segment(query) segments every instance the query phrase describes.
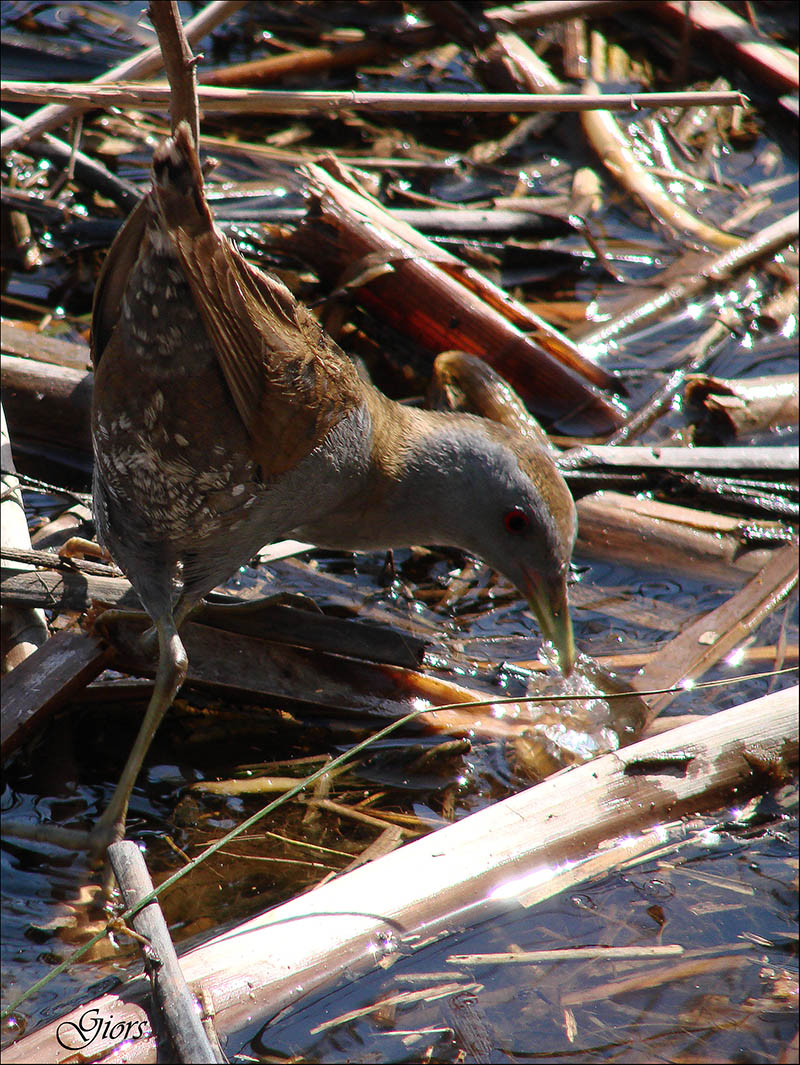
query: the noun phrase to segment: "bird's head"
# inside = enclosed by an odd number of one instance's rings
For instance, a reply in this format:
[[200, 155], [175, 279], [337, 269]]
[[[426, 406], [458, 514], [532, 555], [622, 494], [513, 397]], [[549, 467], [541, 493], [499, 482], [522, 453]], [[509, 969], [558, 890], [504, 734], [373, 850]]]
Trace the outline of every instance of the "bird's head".
[[457, 416], [462, 444], [455, 452], [455, 468], [451, 467], [453, 479], [460, 483], [460, 497], [467, 500], [450, 535], [450, 541], [478, 556], [512, 581], [533, 608], [543, 635], [555, 645], [563, 673], [568, 676], [574, 666], [576, 654], [567, 596], [567, 575], [577, 530], [577, 515], [572, 495], [550, 452], [538, 442], [486, 419]]

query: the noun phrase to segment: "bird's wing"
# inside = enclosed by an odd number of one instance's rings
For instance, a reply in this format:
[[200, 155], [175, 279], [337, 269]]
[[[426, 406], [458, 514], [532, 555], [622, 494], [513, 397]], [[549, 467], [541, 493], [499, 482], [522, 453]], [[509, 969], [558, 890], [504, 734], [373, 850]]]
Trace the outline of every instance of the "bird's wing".
[[361, 401], [361, 387], [355, 367], [317, 322], [280, 281], [251, 266], [215, 224], [206, 198], [200, 162], [188, 124], [180, 123], [173, 136], [157, 147], [153, 161], [153, 189], [133, 211], [112, 245], [98, 281], [93, 304], [92, 357], [96, 367], [120, 319], [122, 296], [143, 245], [167, 233], [174, 254], [187, 280], [216, 355], [235, 408], [249, 436], [253, 456], [266, 480], [291, 468], [319, 444], [330, 429]]
[[180, 228], [171, 230], [178, 258], [189, 284], [238, 412], [251, 438], [254, 454], [266, 476], [279, 474], [290, 468], [317, 446], [328, 431], [359, 402], [360, 388], [355, 367], [281, 282], [250, 265], [215, 226], [197, 237]]
[[133, 210], [116, 236], [107, 255], [100, 272], [93, 297], [91, 339], [91, 354], [93, 366], [96, 368], [119, 320], [122, 297], [130, 274], [135, 265], [143, 242], [148, 216], [146, 196]]

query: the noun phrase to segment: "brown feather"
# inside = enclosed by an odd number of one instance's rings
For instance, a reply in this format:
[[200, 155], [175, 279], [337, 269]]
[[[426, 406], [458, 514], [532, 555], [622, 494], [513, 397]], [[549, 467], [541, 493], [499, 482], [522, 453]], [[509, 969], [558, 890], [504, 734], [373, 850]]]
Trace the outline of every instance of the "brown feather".
[[119, 320], [121, 312], [121, 303], [130, 273], [135, 264], [141, 249], [148, 217], [148, 205], [146, 196], [133, 210], [117, 235], [101, 268], [93, 299], [92, 319], [91, 355], [93, 365], [96, 369], [104, 351]]
[[[361, 387], [354, 366], [281, 282], [250, 265], [214, 224], [203, 193], [201, 172], [191, 136], [182, 123], [174, 137], [175, 148], [189, 165], [180, 177], [190, 174], [193, 182], [175, 181], [175, 163], [170, 155], [166, 163], [157, 151], [154, 161], [155, 191], [165, 230], [169, 233], [239, 414], [251, 440], [253, 455], [267, 478], [274, 477], [298, 464], [361, 398]], [[162, 185], [158, 179], [168, 165], [170, 178]]]

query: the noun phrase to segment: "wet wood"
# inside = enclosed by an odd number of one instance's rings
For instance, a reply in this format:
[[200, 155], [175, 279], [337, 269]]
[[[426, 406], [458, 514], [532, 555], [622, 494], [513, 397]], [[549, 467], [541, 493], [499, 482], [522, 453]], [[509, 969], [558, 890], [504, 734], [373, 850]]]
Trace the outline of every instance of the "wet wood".
[[27, 440], [31, 439], [76, 450], [86, 456], [91, 456], [90, 416], [93, 375], [88, 372], [28, 358], [4, 355], [0, 364], [2, 371], [2, 387], [5, 399], [9, 426], [12, 436]]
[[700, 417], [706, 430], [721, 439], [747, 435], [788, 426], [796, 426], [800, 417], [800, 379], [797, 374], [791, 374], [735, 380], [727, 380], [705, 375], [694, 375], [686, 379], [685, 398], [691, 412]]
[[[489, 8], [485, 14], [497, 23], [505, 23], [511, 26], [532, 28], [573, 19], [599, 17], [619, 10], [618, 0], [522, 0], [516, 4]], [[625, 6], [632, 9], [643, 4], [635, 0]]]
[[615, 996], [620, 996], [638, 991], [648, 991], [665, 983], [696, 978], [704, 973], [715, 972], [723, 974], [752, 964], [752, 959], [736, 955], [724, 955], [719, 957], [698, 959], [694, 958], [668, 965], [659, 964], [634, 975], [610, 981], [582, 992], [571, 992], [564, 995], [561, 1002], [566, 1008], [592, 1003]]
[[4, 759], [32, 734], [42, 728], [51, 715], [109, 666], [114, 658], [114, 652], [102, 644], [100, 640], [80, 632], [62, 631], [53, 636], [8, 675], [3, 682], [2, 741], [2, 755]]
[[[796, 687], [726, 710], [572, 769], [325, 884], [246, 923], [181, 956], [182, 970], [195, 994], [202, 988], [214, 1000], [218, 1032], [225, 1033], [262, 1023], [302, 997], [324, 989], [346, 971], [351, 979], [375, 965], [377, 944], [388, 943], [393, 951], [452, 927], [454, 913], [461, 924], [489, 918], [504, 898], [529, 906], [570, 889], [634, 854], [661, 847], [662, 837], [647, 830], [658, 822], [716, 806], [735, 793], [739, 799], [765, 785], [759, 766], [771, 758], [789, 772], [798, 757], [797, 691]], [[141, 976], [26, 1036], [4, 1052], [6, 1063], [67, 1060], [54, 1035], [59, 1023], [76, 1021], [89, 1006], [123, 1021], [143, 1021], [146, 984]], [[127, 1061], [156, 1061], [153, 1041], [143, 1038], [126, 1046]], [[623, 845], [597, 852], [603, 841], [627, 837]], [[106, 1038], [94, 1050], [109, 1056], [116, 1043]]]
[[[607, 169], [627, 192], [635, 194], [660, 221], [711, 247], [725, 249], [737, 247], [741, 242], [742, 237], [719, 230], [681, 206], [652, 173], [652, 169], [642, 164], [624, 130], [608, 110], [594, 110], [581, 113], [581, 122], [587, 138]], [[584, 82], [586, 92], [595, 93], [598, 87], [593, 81]]]
[[700, 618], [660, 649], [631, 681], [633, 687], [641, 693], [649, 708], [649, 719], [653, 719], [676, 698], [674, 690], [648, 696], [647, 690], [679, 689], [688, 682], [699, 677], [738, 645], [747, 640], [769, 614], [780, 605], [798, 584], [798, 545], [796, 541], [774, 552], [760, 571], [740, 590], [718, 608]]
[[50, 570], [39, 570], [35, 572], [20, 572], [18, 568], [4, 565], [0, 574], [0, 602], [36, 606], [52, 610], [58, 614], [69, 612], [82, 612], [88, 609], [94, 599], [110, 606], [139, 607], [139, 601], [127, 579], [119, 577], [95, 576], [78, 572], [73, 566], [62, 571]]
[[381, 832], [380, 836], [365, 848], [342, 872], [348, 872], [368, 862], [376, 860], [393, 851], [403, 843], [404, 830], [399, 826], [392, 825], [387, 827]]
[[[229, 633], [190, 621], [180, 631], [190, 660], [186, 683], [231, 699], [281, 707], [300, 713], [337, 711], [397, 718], [426, 703], [432, 708], [419, 720], [422, 728], [464, 735], [504, 738], [519, 736], [536, 720], [534, 709], [520, 702], [504, 706], [502, 714], [493, 716], [491, 695], [408, 669], [296, 647], [279, 645], [251, 636]], [[145, 619], [120, 622], [109, 634], [117, 653], [115, 669], [138, 676], [154, 676], [156, 662], [142, 653], [139, 638], [149, 622]], [[487, 699], [491, 702], [477, 708], [459, 705]]]
[[[800, 212], [795, 211], [742, 240], [738, 246], [720, 255], [705, 257], [687, 277], [685, 271], [664, 281], [659, 287], [658, 296], [634, 299], [633, 303], [601, 326], [584, 333], [580, 338], [580, 345], [588, 348], [599, 347], [632, 331], [642, 329], [671, 310], [686, 305], [690, 299], [715, 286], [727, 282], [753, 263], [771, 257], [798, 238], [800, 231]], [[654, 277], [650, 282], [657, 283], [659, 279]]]
[[695, 37], [711, 38], [711, 46], [728, 52], [735, 63], [747, 68], [758, 78], [766, 80], [779, 92], [798, 92], [798, 57], [796, 53], [771, 41], [765, 36], [758, 36], [747, 21], [724, 4], [708, 0], [694, 0], [688, 8], [679, 0], [666, 0], [654, 8], [654, 16], [678, 27], [688, 18]]
[[445, 1015], [452, 1028], [454, 1040], [459, 1052], [459, 1058], [467, 1062], [490, 1062], [496, 1055], [496, 1048], [499, 1044], [498, 1037], [485, 1012], [480, 1005], [476, 991], [483, 990], [483, 985], [466, 985], [455, 994], [451, 996], [445, 1006]]
[[316, 611], [298, 609], [291, 606], [258, 601], [226, 605], [209, 603], [202, 606], [193, 618], [202, 624], [235, 633], [250, 635], [280, 643], [293, 644], [331, 654], [339, 654], [374, 662], [416, 669], [421, 665], [428, 645], [423, 639], [390, 628], [359, 621], [335, 618]]
[[[3, 563], [9, 566], [16, 564], [23, 566], [30, 565], [59, 570], [72, 570], [89, 575], [104, 577], [118, 576], [120, 572], [115, 565], [91, 561], [70, 555], [66, 549], [63, 553], [43, 550], [2, 548]], [[102, 548], [88, 540], [87, 545], [95, 548], [98, 556], [102, 553]]]
[[[292, 77], [305, 76], [379, 61], [383, 62], [400, 51], [430, 47], [435, 42], [437, 34], [435, 28], [421, 21], [413, 28], [396, 32], [387, 40], [364, 40], [327, 47], [310, 47], [249, 62], [229, 66], [201, 74], [201, 84], [227, 86], [266, 84]], [[612, 11], [616, 0], [580, 0], [572, 3], [540, 3], [533, 5], [523, 3], [508, 7], [488, 8], [483, 15], [501, 27], [545, 25], [550, 22], [587, 15], [597, 15]], [[559, 92], [559, 86], [549, 85], [548, 92]], [[517, 36], [509, 33], [508, 38]]]
[[[76, 180], [110, 199], [127, 212], [133, 209], [140, 198], [140, 193], [132, 183], [119, 177], [101, 163], [54, 136], [44, 133], [36, 143], [37, 154], [58, 164], [69, 166], [74, 172]], [[4, 127], [14, 127], [20, 124], [21, 120], [0, 108], [0, 119]], [[69, 342], [43, 337], [44, 340], [53, 339], [56, 344], [63, 344], [71, 346]], [[3, 323], [4, 339], [6, 324]], [[4, 188], [3, 195], [10, 191]]]
[[716, 320], [698, 337], [676, 355], [677, 367], [639, 409], [635, 411], [624, 426], [605, 441], [609, 445], [629, 445], [671, 409], [675, 397], [689, 374], [705, 367], [715, 351], [726, 342], [730, 334], [730, 325]]
[[411, 29], [395, 33], [388, 40], [364, 40], [325, 47], [311, 47], [225, 67], [203, 73], [200, 78], [201, 84], [231, 87], [260, 85], [357, 66], [367, 63], [384, 62], [399, 52], [428, 46], [434, 43], [436, 34], [432, 26], [420, 25]]
[[[3, 567], [0, 591], [7, 601], [56, 609], [82, 611], [90, 606], [93, 598], [109, 606], [139, 606], [127, 579], [77, 574], [75, 566], [60, 561], [58, 573], [41, 570], [27, 577], [12, 566]], [[275, 590], [294, 589], [300, 583], [308, 595], [325, 596], [333, 608], [353, 613], [364, 612], [370, 622], [422, 639], [437, 639], [442, 626], [439, 620], [421, 613], [410, 620], [370, 603], [368, 595], [359, 596], [346, 581], [321, 572], [291, 556], [294, 552], [295, 543], [290, 553], [283, 549], [267, 551], [275, 571]], [[226, 605], [232, 600], [223, 593], [211, 593], [210, 600]]]
[[[543, 372], [549, 368], [549, 360], [542, 358], [542, 351], [590, 384], [611, 391], [618, 390], [615, 376], [587, 359], [571, 340], [476, 270], [427, 239], [400, 217], [389, 212], [355, 183], [350, 172], [332, 161], [326, 161], [327, 170], [316, 166], [307, 168], [323, 221], [337, 229], [341, 226], [348, 241], [353, 242], [354, 263], [344, 260], [338, 264], [350, 286], [357, 287], [358, 278], [353, 278], [353, 268], [390, 266], [397, 271], [399, 263], [422, 259], [441, 269], [432, 275], [435, 282], [433, 291], [439, 299], [449, 297], [455, 306], [444, 305], [457, 315], [449, 327], [456, 332], [452, 345], [434, 344], [437, 351], [462, 348], [482, 355], [511, 384], [524, 389], [529, 383], [512, 357], [488, 351], [475, 352], [474, 345], [463, 344], [457, 314], [460, 305], [459, 291], [446, 285], [441, 294], [441, 272], [465, 288], [504, 320], [525, 334], [535, 347], [526, 354], [531, 365], [525, 367], [530, 373], [536, 368]], [[310, 255], [321, 276], [326, 276], [324, 260], [304, 240], [306, 235], [302, 226], [292, 239]], [[380, 275], [373, 269], [364, 294], [369, 294]], [[342, 286], [343, 280], [327, 267], [330, 283]], [[495, 339], [510, 342], [502, 334]], [[484, 329], [493, 324], [490, 318]], [[334, 253], [341, 259], [340, 249]]]
[[523, 950], [505, 953], [450, 955], [447, 960], [451, 964], [475, 966], [501, 964], [533, 964], [587, 959], [614, 960], [646, 959], [664, 957], [673, 957], [684, 953], [684, 948], [678, 944], [657, 946], [562, 948], [527, 951]]
[[307, 174], [320, 217], [314, 211], [293, 236], [291, 246], [299, 256], [310, 263], [328, 286], [336, 286], [344, 271], [352, 272], [359, 264], [382, 263], [388, 268], [358, 288], [358, 299], [399, 331], [410, 335], [434, 354], [456, 348], [482, 357], [511, 383], [534, 412], [545, 418], [555, 418], [596, 431], [613, 428], [622, 422], [621, 408], [613, 405], [541, 344], [533, 341], [514, 321], [513, 306], [505, 315], [448, 273], [438, 264], [443, 255], [435, 249], [428, 260], [420, 255], [419, 238], [412, 244], [397, 233], [398, 222], [382, 223], [383, 209], [341, 184], [318, 167], [310, 167]]
[[531, 46], [517, 34], [507, 30], [501, 30], [495, 36], [495, 46], [502, 58], [503, 64], [523, 91], [535, 93], [558, 93], [563, 91], [564, 87], [553, 75], [549, 67], [536, 53]]
[[539, 232], [543, 229], [543, 219], [536, 212], [495, 207], [483, 210], [464, 207], [443, 207], [438, 209], [410, 208], [393, 208], [388, 211], [391, 217], [424, 233], [461, 235], [476, 234], [483, 237]]
[[[29, 550], [31, 546], [27, 520], [15, 468], [4, 408], [0, 404], [0, 454], [2, 458], [2, 501], [0, 505], [0, 536], [3, 550], [12, 549]], [[16, 604], [2, 610], [2, 673], [13, 670], [45, 643], [49, 636], [45, 616], [41, 609], [30, 605]]]
[[92, 520], [92, 513], [90, 507], [82, 503], [76, 503], [54, 518], [46, 522], [31, 536], [31, 546], [37, 550], [57, 550], [70, 538], [77, 535], [88, 535], [88, 527]]
[[[648, 499], [639, 499], [606, 490], [578, 499], [579, 527], [576, 554], [589, 558], [613, 560], [623, 565], [634, 558], [636, 565], [695, 579], [702, 576], [726, 584], [739, 584], [758, 571], [772, 556], [772, 548], [753, 546], [752, 522]], [[792, 533], [787, 527], [764, 522], [761, 527], [765, 538], [772, 532], [776, 539], [784, 539]]]
[[788, 476], [797, 480], [800, 449], [793, 445], [778, 446], [704, 447], [586, 445], [560, 456], [559, 464], [566, 475], [569, 470], [611, 467], [620, 470], [707, 470], [719, 473], [733, 473], [749, 476], [760, 474]]
[[87, 371], [90, 366], [90, 357], [88, 345], [65, 341], [2, 318], [0, 325], [0, 341], [3, 354], [27, 358], [80, 371]]

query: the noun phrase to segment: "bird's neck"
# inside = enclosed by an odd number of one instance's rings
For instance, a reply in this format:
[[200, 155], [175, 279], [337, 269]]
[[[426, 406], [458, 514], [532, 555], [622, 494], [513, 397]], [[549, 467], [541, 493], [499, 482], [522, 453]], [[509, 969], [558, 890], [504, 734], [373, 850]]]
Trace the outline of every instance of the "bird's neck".
[[297, 531], [313, 543], [345, 549], [375, 549], [419, 543], [447, 545], [459, 542], [462, 517], [460, 501], [466, 499], [471, 461], [483, 431], [483, 420], [472, 416], [426, 411], [399, 405], [368, 385], [364, 393], [369, 432], [364, 438], [363, 473], [355, 492], [344, 497], [317, 525]]

